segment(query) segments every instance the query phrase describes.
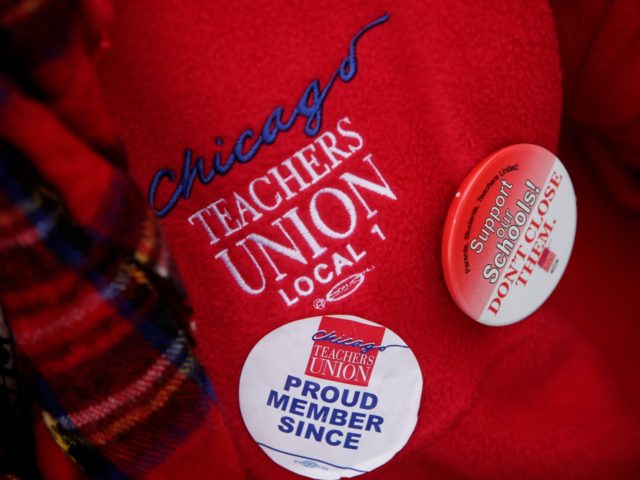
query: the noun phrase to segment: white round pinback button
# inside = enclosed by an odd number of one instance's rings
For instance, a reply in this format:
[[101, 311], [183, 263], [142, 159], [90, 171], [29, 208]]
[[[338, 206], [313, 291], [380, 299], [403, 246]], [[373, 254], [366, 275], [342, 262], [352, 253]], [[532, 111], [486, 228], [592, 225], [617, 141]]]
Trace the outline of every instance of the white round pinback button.
[[328, 479], [350, 478], [370, 471], [389, 461], [407, 442], [416, 425], [422, 390], [422, 375], [416, 358], [406, 343], [391, 330], [368, 320], [349, 315], [332, 315], [308, 318], [291, 322], [272, 331], [257, 343], [246, 359], [240, 379], [239, 398], [242, 417], [251, 436], [268, 456], [282, 467], [309, 478]]
[[497, 326], [512, 324], [527, 317], [542, 305], [556, 287], [568, 263], [574, 241], [577, 217], [575, 193], [568, 172], [556, 156], [542, 147], [530, 144], [518, 144], [507, 147], [492, 154], [474, 168], [463, 181], [449, 210], [444, 231], [442, 247], [442, 261], [446, 283], [455, 302], [470, 317], [483, 324]]

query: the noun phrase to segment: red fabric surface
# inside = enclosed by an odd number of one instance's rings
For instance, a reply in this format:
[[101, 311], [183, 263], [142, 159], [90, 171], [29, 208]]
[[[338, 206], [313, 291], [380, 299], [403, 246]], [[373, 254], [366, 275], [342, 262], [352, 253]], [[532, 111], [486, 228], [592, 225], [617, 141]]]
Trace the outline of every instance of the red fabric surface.
[[[257, 131], [278, 104], [290, 113], [310, 81], [317, 78], [323, 87], [345, 56], [350, 39], [361, 27], [389, 11], [391, 20], [365, 34], [358, 45], [358, 73], [350, 83], [337, 82], [325, 101], [321, 132], [336, 131], [336, 123], [347, 116], [364, 143], [361, 149], [319, 182], [235, 234], [224, 238], [219, 223], [211, 222], [222, 240], [211, 246], [206, 231], [186, 219], [217, 199], [246, 194], [247, 184], [313, 141], [302, 133], [304, 118], [245, 165], [238, 164], [206, 186], [196, 182], [189, 200], [182, 200], [162, 222], [195, 309], [197, 352], [214, 383], [231, 436], [217, 448], [204, 448], [195, 438], [174, 455], [181, 478], [208, 478], [199, 468], [198, 455], [226, 456], [225, 449], [237, 448], [245, 474], [251, 478], [299, 478], [274, 464], [251, 439], [243, 424], [238, 405], [238, 380], [246, 355], [260, 338], [285, 322], [318, 314], [311, 303], [319, 291], [288, 307], [277, 293], [319, 261], [299, 237], [308, 266], [274, 254], [274, 260], [287, 277], [279, 282], [256, 248], [267, 282], [265, 292], [251, 296], [240, 289], [216, 255], [224, 248], [240, 256], [236, 243], [250, 233], [283, 237], [271, 223], [296, 205], [305, 224], [313, 226], [308, 203], [320, 187], [335, 187], [350, 193], [338, 177], [347, 171], [375, 178], [362, 159], [368, 152], [397, 199], [370, 194], [367, 198], [378, 213], [372, 218], [354, 197], [358, 224], [346, 240], [328, 239], [316, 230], [311, 233], [331, 252], [344, 252], [347, 243], [368, 253], [361, 262], [344, 270], [343, 276], [375, 265], [359, 291], [322, 311], [326, 314], [352, 313], [389, 327], [409, 342], [421, 366], [425, 383], [418, 424], [407, 446], [392, 461], [362, 478], [631, 478], [640, 474], [640, 438], [637, 316], [639, 219], [628, 207], [637, 207], [638, 192], [632, 167], [638, 167], [638, 86], [640, 77], [637, 3], [623, 1], [607, 8], [598, 2], [563, 3], [553, 12], [545, 2], [330, 2], [292, 7], [286, 4], [237, 5], [148, 0], [116, 3], [112, 50], [105, 56], [101, 76], [107, 99], [131, 158], [131, 173], [145, 192], [158, 168], [181, 169], [183, 149], [188, 146], [210, 163], [216, 134], [225, 140], [219, 151], [227, 154], [240, 133], [248, 127]], [[540, 310], [518, 325], [496, 329], [474, 323], [455, 306], [445, 287], [440, 264], [440, 239], [449, 201], [467, 172], [482, 158], [501, 147], [520, 142], [537, 143], [561, 155], [573, 177], [578, 197], [578, 231], [572, 260], [556, 292]], [[341, 212], [331, 225], [344, 230], [348, 218]], [[160, 205], [171, 191], [165, 181], [157, 194]], [[376, 223], [385, 235], [384, 241], [370, 231]]]
[[[95, 66], [95, 19], [80, 8], [96, 2], [1, 2], [0, 125], [0, 321], [9, 325], [13, 339], [3, 340], [0, 370], [0, 477], [16, 479], [117, 478], [176, 478], [185, 465], [194, 465], [189, 474], [202, 478], [215, 470], [239, 477], [239, 464], [207, 376], [191, 351], [188, 330], [189, 309], [162, 235], [145, 200], [126, 174], [112, 122], [101, 97]], [[5, 401], [7, 377], [17, 400]], [[36, 452], [32, 450], [28, 424], [32, 423]], [[31, 406], [30, 422], [21, 414]]]

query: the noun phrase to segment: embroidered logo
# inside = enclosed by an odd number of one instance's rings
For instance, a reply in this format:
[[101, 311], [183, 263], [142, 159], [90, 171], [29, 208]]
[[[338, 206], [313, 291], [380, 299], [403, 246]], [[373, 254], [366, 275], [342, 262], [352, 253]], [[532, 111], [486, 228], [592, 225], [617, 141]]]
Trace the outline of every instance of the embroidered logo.
[[374, 269], [376, 267], [372, 266], [360, 272], [350, 275], [339, 281], [327, 292], [324, 298], [318, 298], [314, 301], [313, 305], [315, 309], [320, 310], [324, 309], [327, 302], [335, 302], [339, 301], [355, 292], [365, 281], [365, 275]]
[[[223, 267], [243, 293], [254, 296], [262, 295], [273, 285], [280, 300], [288, 307], [302, 304], [301, 300], [311, 300], [316, 308], [323, 308], [325, 303], [344, 299], [362, 286], [364, 275], [374, 267], [362, 270], [370, 241], [361, 237], [368, 234], [381, 242], [387, 238], [377, 218], [379, 202], [397, 201], [395, 193], [377, 166], [373, 154], [366, 151], [364, 138], [347, 115], [322, 130], [323, 105], [336, 81], [351, 82], [358, 71], [356, 47], [365, 33], [387, 21], [390, 16], [384, 15], [361, 29], [351, 40], [347, 54], [323, 90], [317, 80], [311, 82], [286, 121], [283, 107], [275, 107], [259, 134], [250, 129], [243, 132], [224, 163], [220, 152], [215, 153], [211, 167], [206, 170], [204, 157], [194, 159], [192, 150], [186, 149], [180, 181], [174, 183], [177, 173], [169, 169], [158, 170], [152, 182], [148, 197], [158, 216], [167, 215], [180, 199], [187, 199], [196, 180], [207, 185], [217, 175], [226, 174], [235, 162], [245, 163], [251, 160], [263, 146], [274, 143], [278, 135], [292, 128], [297, 118], [306, 119], [303, 132], [313, 140], [279, 163], [265, 166], [265, 170], [212, 201], [194, 212], [185, 219], [197, 235], [215, 249], [210, 259], [217, 267]], [[172, 184], [175, 188], [166, 204], [158, 206], [155, 195], [161, 183], [164, 189]], [[324, 298], [317, 298], [317, 292], [324, 292]]]

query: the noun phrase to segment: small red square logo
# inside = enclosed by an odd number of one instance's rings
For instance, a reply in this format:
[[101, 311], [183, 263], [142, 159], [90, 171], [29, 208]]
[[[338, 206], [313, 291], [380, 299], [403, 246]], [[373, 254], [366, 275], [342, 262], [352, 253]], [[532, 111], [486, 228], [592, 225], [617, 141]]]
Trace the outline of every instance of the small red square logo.
[[328, 317], [323, 317], [317, 330], [312, 337], [313, 343], [305, 374], [310, 376], [353, 385], [368, 386], [377, 357], [379, 348], [383, 339], [385, 327], [370, 325], [350, 320]]
[[552, 273], [555, 268], [556, 258], [556, 254], [547, 248], [545, 248], [539, 258], [538, 263], [544, 271]]

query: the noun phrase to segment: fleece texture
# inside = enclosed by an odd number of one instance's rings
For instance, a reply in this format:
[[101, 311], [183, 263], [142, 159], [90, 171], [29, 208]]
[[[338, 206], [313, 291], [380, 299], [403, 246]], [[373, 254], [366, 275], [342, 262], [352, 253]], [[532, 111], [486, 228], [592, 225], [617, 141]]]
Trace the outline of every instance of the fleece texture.
[[[638, 191], [640, 86], [639, 7], [637, 2], [561, 2], [551, 6], [543, 1], [331, 1], [293, 6], [288, 2], [242, 2], [116, 1], [110, 48], [100, 64], [101, 87], [128, 152], [131, 175], [142, 191], [149, 192], [194, 308], [193, 324], [197, 354], [214, 385], [228, 436], [224, 448], [203, 454], [203, 440], [195, 434], [167, 460], [167, 478], [212, 478], [211, 465], [220, 464], [216, 478], [299, 479], [270, 460], [253, 441], [242, 422], [238, 402], [238, 381], [245, 357], [260, 338], [286, 322], [321, 314], [352, 314], [383, 324], [408, 341], [422, 369], [424, 387], [417, 426], [407, 445], [387, 464], [361, 478], [633, 478], [640, 475], [640, 399], [637, 310], [640, 229]], [[573, 255], [563, 279], [550, 299], [525, 321], [505, 328], [490, 328], [472, 321], [457, 308], [445, 287], [440, 258], [442, 231], [451, 198], [469, 170], [489, 154], [513, 143], [535, 143], [557, 153], [570, 171], [578, 196], [578, 229]], [[357, 70], [347, 82], [339, 77], [324, 97], [320, 115], [299, 116], [291, 127], [249, 153], [274, 109], [281, 106], [283, 122], [319, 97], [300, 98], [315, 79], [322, 91], [348, 55], [351, 40], [362, 27], [388, 13], [390, 18], [360, 36], [356, 45]], [[337, 302], [317, 303], [337, 280], [372, 267], [359, 290]], [[65, 460], [43, 431], [38, 436], [43, 472]], [[364, 190], [360, 199], [347, 184], [350, 173], [387, 187], [383, 193]], [[194, 166], [200, 156], [207, 173], [217, 153], [227, 172], [205, 182]], [[251, 198], [252, 184], [265, 208], [241, 206], [236, 197]], [[321, 262], [334, 274], [330, 283], [321, 283], [312, 274]], [[260, 250], [260, 237], [289, 246], [287, 251]], [[254, 132], [228, 163], [236, 140], [249, 128]], [[299, 156], [314, 154], [319, 163], [306, 169]], [[330, 260], [336, 253], [348, 260], [339, 268]], [[346, 208], [336, 190], [348, 196], [354, 209]], [[172, 205], [171, 196], [179, 187], [182, 194]], [[295, 227], [295, 213], [308, 231]], [[182, 171], [186, 154], [192, 170]], [[74, 478], [53, 472], [48, 478]]]
[[[618, 173], [637, 161], [637, 53], [638, 8], [629, 2], [610, 7], [596, 3], [562, 4], [553, 11], [545, 2], [494, 3], [446, 2], [367, 2], [291, 8], [286, 5], [188, 6], [168, 1], [117, 5], [113, 49], [103, 67], [104, 86], [130, 152], [132, 174], [145, 191], [159, 168], [171, 168], [179, 175], [185, 147], [211, 162], [216, 150], [227, 156], [239, 134], [249, 127], [257, 131], [277, 105], [290, 112], [311, 80], [317, 79], [322, 89], [345, 55], [349, 40], [361, 27], [388, 11], [390, 20], [364, 35], [357, 47], [358, 73], [350, 83], [336, 83], [324, 102], [321, 132], [336, 132], [339, 120], [362, 137], [362, 148], [316, 184], [299, 193], [286, 204], [256, 219], [246, 213], [249, 225], [224, 237], [224, 227], [210, 212], [201, 214], [220, 241], [214, 242], [195, 214], [221, 198], [234, 220], [233, 192], [246, 196], [247, 185], [313, 142], [303, 131], [303, 118], [247, 164], [238, 164], [206, 186], [196, 181], [190, 196], [165, 216], [162, 222], [194, 303], [199, 353], [212, 378], [247, 475], [254, 478], [295, 478], [269, 460], [249, 437], [239, 414], [237, 395], [239, 373], [250, 349], [265, 334], [288, 321], [318, 314], [312, 303], [319, 291], [288, 306], [278, 292], [282, 287], [292, 301], [292, 280], [308, 273], [309, 267], [274, 254], [282, 281], [256, 249], [266, 284], [261, 294], [247, 294], [232, 277], [218, 253], [225, 250], [241, 263], [238, 242], [251, 233], [286, 240], [272, 223], [296, 205], [306, 225], [314, 225], [309, 213], [312, 195], [321, 187], [345, 188], [339, 177], [348, 171], [377, 179], [361, 160], [368, 153], [397, 198], [378, 196], [368, 199], [374, 216], [356, 201], [357, 226], [347, 239], [331, 239], [314, 229], [313, 235], [332, 251], [344, 253], [347, 243], [367, 255], [342, 275], [376, 266], [359, 291], [321, 313], [350, 313], [379, 322], [409, 340], [423, 371], [425, 383], [418, 425], [407, 446], [387, 465], [368, 475], [372, 478], [488, 477], [555, 478], [624, 477], [639, 473], [638, 383], [634, 376], [638, 335], [632, 304], [636, 281], [638, 217], [618, 207], [611, 197], [632, 206], [637, 192], [631, 175]], [[467, 172], [482, 158], [501, 147], [520, 142], [536, 143], [560, 154], [574, 178], [579, 200], [579, 226], [574, 255], [563, 281], [548, 303], [523, 323], [500, 329], [485, 328], [464, 316], [451, 301], [442, 278], [439, 254], [442, 228], [450, 199]], [[247, 262], [239, 264], [250, 287], [258, 289], [260, 278]], [[157, 191], [156, 206], [161, 207], [174, 186], [166, 180]], [[345, 212], [335, 205], [334, 230], [347, 231]], [[384, 232], [385, 241], [370, 232], [375, 224]]]

